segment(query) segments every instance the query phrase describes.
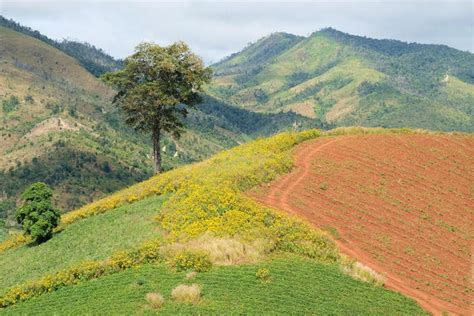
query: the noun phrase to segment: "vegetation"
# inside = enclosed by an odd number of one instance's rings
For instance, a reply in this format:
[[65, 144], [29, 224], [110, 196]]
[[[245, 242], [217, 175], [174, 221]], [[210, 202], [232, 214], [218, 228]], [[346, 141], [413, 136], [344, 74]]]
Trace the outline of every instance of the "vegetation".
[[[153, 313], [144, 306], [149, 304], [145, 298], [146, 294], [158, 292], [165, 298], [158, 312], [166, 314], [240, 314], [244, 313], [287, 314], [320, 314], [343, 315], [349, 314], [420, 315], [425, 314], [413, 301], [397, 293], [356, 280], [340, 272], [337, 267], [319, 264], [313, 261], [297, 257], [284, 257], [257, 265], [249, 265], [218, 267], [206, 273], [198, 273], [192, 281], [186, 281], [185, 272], [174, 272], [163, 265], [147, 265], [104, 277], [93, 282], [84, 282], [72, 287], [67, 287], [5, 309], [0, 309], [2, 315], [31, 313], [44, 315], [57, 313], [72, 314], [86, 314], [97, 313], [117, 314]], [[172, 290], [180, 284], [189, 285], [193, 283], [201, 285], [201, 302], [195, 305], [183, 304], [172, 299]], [[271, 271], [272, 283], [263, 283], [254, 276], [263, 266]]]
[[200, 93], [203, 84], [209, 82], [211, 78], [211, 69], [205, 67], [203, 62], [198, 56], [191, 52], [188, 46], [181, 41], [165, 47], [150, 43], [143, 43], [137, 46], [134, 54], [126, 58], [123, 69], [113, 73], [107, 73], [103, 75], [102, 79], [118, 90], [113, 102], [120, 106], [125, 116], [125, 122], [138, 131], [152, 133], [153, 155], [155, 162], [155, 173], [160, 173], [162, 169], [161, 160], [161, 133], [165, 132], [170, 133], [175, 137], [180, 137], [183, 126], [182, 118], [188, 114], [187, 106], [193, 107], [202, 101]]
[[[322, 262], [335, 263], [339, 261], [339, 255], [334, 243], [325, 233], [313, 230], [301, 222], [263, 207], [240, 193], [263, 182], [267, 182], [291, 168], [291, 148], [301, 141], [321, 135], [317, 130], [306, 132], [281, 134], [271, 138], [256, 141], [219, 154], [206, 162], [174, 170], [155, 177], [75, 211], [62, 216], [60, 229], [64, 230], [58, 237], [65, 236], [70, 224], [84, 218], [108, 211], [126, 203], [134, 202], [155, 194], [173, 193], [168, 201], [163, 205], [161, 214], [157, 218], [162, 228], [167, 232], [164, 244], [173, 244], [176, 240], [184, 241], [199, 237], [206, 231], [216, 237], [225, 236], [237, 237], [248, 243], [260, 240], [266, 244], [267, 252], [283, 251], [303, 255]], [[118, 256], [127, 262], [126, 268], [147, 262], [136, 258], [136, 249], [125, 253], [119, 252], [111, 255], [110, 259], [105, 261], [95, 261], [91, 266], [88, 262], [70, 267], [66, 270], [46, 273], [34, 270], [44, 277], [7, 289], [2, 298], [5, 305], [10, 305], [22, 300], [75, 283], [78, 278], [70, 276], [77, 271], [84, 271], [87, 279], [117, 271], [109, 266], [109, 261]], [[9, 255], [1, 258], [17, 258], [17, 251], [32, 253], [26, 246], [15, 249], [7, 250]], [[0, 243], [1, 251], [28, 241], [28, 240]], [[55, 270], [60, 265], [54, 264], [44, 268]], [[29, 274], [24, 269], [18, 269], [19, 273]], [[44, 245], [53, 245], [57, 238]], [[139, 249], [148, 247], [146, 241]], [[15, 282], [21, 282], [16, 277]], [[75, 223], [72, 228], [77, 227]]]
[[[263, 112], [273, 112], [293, 110], [309, 117], [316, 117], [325, 122], [340, 126], [360, 125], [364, 126], [407, 127], [449, 131], [473, 131], [474, 122], [472, 117], [474, 92], [474, 69], [474, 55], [469, 52], [463, 52], [441, 45], [427, 45], [389, 40], [379, 40], [351, 35], [329, 28], [314, 33], [306, 38], [277, 33], [262, 39], [212, 66], [216, 75], [211, 85], [206, 88], [210, 95], [234, 105]], [[265, 43], [271, 43], [279, 49], [273, 52]]]
[[[134, 249], [144, 242], [161, 238], [163, 232], [155, 226], [153, 219], [160, 211], [161, 205], [167, 197], [155, 196], [117, 209], [111, 212], [89, 218], [69, 226], [47, 242], [35, 247], [30, 247], [26, 245], [2, 253], [0, 259], [0, 271], [9, 272], [1, 275], [0, 284], [0, 292], [19, 283], [23, 283], [31, 279], [37, 279], [46, 274], [52, 274], [56, 271], [63, 270], [78, 265], [83, 262], [101, 261], [115, 253], [127, 249]], [[45, 258], [45, 260], [38, 260], [38, 258]]]
[[[6, 48], [1, 58], [2, 62], [0, 82], [4, 82], [4, 96], [0, 97], [0, 103], [18, 99], [19, 104], [6, 114], [0, 107], [0, 179], [2, 195], [0, 199], [0, 218], [5, 220], [6, 229], [12, 230], [14, 215], [19, 194], [34, 182], [43, 181], [54, 189], [53, 205], [64, 211], [70, 211], [134, 183], [144, 180], [154, 173], [150, 157], [152, 143], [123, 122], [122, 113], [108, 101], [113, 92], [78, 65], [75, 60], [43, 42], [0, 26], [0, 33]], [[280, 131], [322, 127], [321, 122], [290, 113], [263, 114], [232, 107], [218, 100], [204, 96], [204, 103], [195, 109], [191, 109], [184, 122], [186, 129], [179, 140], [169, 135], [163, 135], [162, 142], [163, 169], [168, 170], [186, 164], [206, 159], [217, 152], [238, 145], [256, 137], [271, 135]], [[43, 62], [39, 64], [37, 56], [41, 56]]]
[[51, 39], [37, 31], [32, 29], [29, 27], [21, 25], [13, 20], [9, 20], [0, 15], [0, 26], [6, 27], [37, 39], [50, 45], [60, 50], [79, 61], [82, 66], [95, 76], [99, 76], [104, 73], [110, 71], [114, 71], [122, 67], [122, 61], [115, 59], [106, 53], [101, 49], [94, 46], [86, 42], [79, 42], [67, 40], [57, 41]]
[[14, 111], [12, 110], [16, 110], [19, 104], [20, 104], [18, 99], [16, 96], [12, 95], [9, 99], [6, 99], [2, 101], [2, 109], [4, 113], [8, 113]]
[[45, 183], [38, 182], [33, 184], [22, 194], [23, 204], [16, 212], [16, 218], [18, 222], [22, 227], [25, 234], [31, 236], [32, 239], [38, 243], [47, 241], [52, 235], [53, 229], [58, 226], [60, 215], [59, 211], [53, 208], [51, 201], [52, 191]]
[[[264, 255], [283, 252], [296, 254], [319, 261], [351, 269], [354, 265], [343, 264], [333, 241], [322, 231], [312, 229], [303, 223], [267, 208], [263, 207], [241, 193], [261, 183], [269, 181], [291, 168], [291, 150], [296, 143], [322, 135], [317, 131], [281, 134], [268, 139], [262, 139], [219, 154], [204, 162], [174, 170], [163, 174], [110, 196], [62, 217], [60, 228], [63, 232], [45, 244], [54, 249], [65, 249], [53, 243], [70, 246], [59, 240], [80, 225], [101, 217], [95, 217], [82, 221], [78, 220], [111, 210], [121, 205], [133, 203], [118, 209], [127, 210], [136, 206], [140, 210], [140, 199], [145, 203], [150, 195], [173, 193], [161, 208], [161, 212], [156, 218], [160, 226], [166, 233], [159, 246], [150, 248], [149, 243], [156, 245], [156, 237], [129, 250], [109, 253], [109, 258], [92, 262], [78, 260], [77, 255], [73, 259], [75, 263], [64, 270], [58, 270], [63, 262], [45, 266], [49, 271], [39, 269], [34, 272], [43, 277], [36, 279], [30, 275], [29, 270], [19, 269], [17, 275], [12, 275], [15, 286], [8, 289], [2, 296], [3, 305], [11, 305], [23, 300], [76, 283], [81, 278], [90, 279], [113, 273], [148, 262], [148, 258], [161, 261], [163, 256], [169, 256], [168, 247], [179, 245], [200, 237], [206, 232], [214, 238], [232, 237], [242, 241], [250, 252], [256, 243], [264, 244], [260, 253]], [[191, 256], [184, 254], [185, 260], [174, 260], [187, 269], [208, 266], [207, 259], [195, 253]], [[16, 258], [19, 252], [23, 251], [37, 259], [38, 255], [32, 253], [33, 248], [22, 247], [6, 251], [1, 258]], [[336, 135], [347, 133], [376, 133], [377, 131], [358, 129], [353, 131], [337, 130], [330, 134]], [[141, 249], [147, 249], [155, 253], [143, 258]], [[18, 275], [22, 275], [31, 281], [18, 284], [21, 280]], [[359, 276], [363, 279], [368, 277], [352, 269], [352, 273]], [[1, 244], [3, 251], [9, 247], [8, 242]], [[389, 133], [412, 132], [408, 131], [380, 131]], [[116, 210], [101, 216], [117, 214]], [[104, 251], [98, 256], [104, 258]], [[80, 244], [89, 244], [82, 240]], [[148, 229], [154, 234], [155, 229]]]

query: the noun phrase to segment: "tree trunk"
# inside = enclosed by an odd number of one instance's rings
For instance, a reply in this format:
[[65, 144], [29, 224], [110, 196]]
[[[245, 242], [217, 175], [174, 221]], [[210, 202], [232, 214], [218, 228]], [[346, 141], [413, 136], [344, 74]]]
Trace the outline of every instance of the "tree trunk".
[[160, 127], [159, 125], [154, 127], [152, 132], [153, 150], [154, 166], [155, 174], [158, 174], [162, 172], [161, 159], [160, 137]]

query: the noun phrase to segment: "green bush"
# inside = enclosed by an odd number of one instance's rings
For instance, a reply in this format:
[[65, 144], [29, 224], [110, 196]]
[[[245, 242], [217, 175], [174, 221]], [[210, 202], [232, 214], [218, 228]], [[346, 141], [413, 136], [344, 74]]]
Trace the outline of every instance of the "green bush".
[[18, 97], [14, 96], [9, 97], [11, 98], [2, 101], [2, 109], [4, 113], [8, 113], [18, 108], [19, 102], [19, 101]]
[[16, 211], [16, 218], [19, 224], [21, 224], [24, 232], [32, 237], [32, 239], [39, 243], [43, 242], [51, 238], [54, 228], [58, 226], [60, 218], [60, 212], [53, 207], [51, 202], [52, 194], [52, 190], [44, 183], [38, 182], [33, 184], [23, 192], [22, 197], [24, 201], [23, 205]]

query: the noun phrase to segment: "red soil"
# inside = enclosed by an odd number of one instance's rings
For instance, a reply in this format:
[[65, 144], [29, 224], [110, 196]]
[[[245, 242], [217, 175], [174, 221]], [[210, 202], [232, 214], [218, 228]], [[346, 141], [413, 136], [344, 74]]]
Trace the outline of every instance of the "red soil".
[[347, 254], [382, 274], [386, 276], [386, 286], [415, 299], [427, 311], [437, 314], [447, 311], [458, 314], [469, 314], [469, 305], [472, 300], [471, 265], [474, 213], [474, 137], [443, 135], [364, 135], [322, 138], [302, 144], [295, 151], [295, 170], [251, 195], [261, 202], [304, 218], [317, 227], [337, 232], [335, 238], [342, 252]]

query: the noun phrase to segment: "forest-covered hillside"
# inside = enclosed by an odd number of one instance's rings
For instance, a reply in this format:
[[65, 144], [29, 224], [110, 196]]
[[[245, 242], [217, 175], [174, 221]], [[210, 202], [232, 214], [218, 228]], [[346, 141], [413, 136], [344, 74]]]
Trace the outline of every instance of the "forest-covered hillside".
[[327, 27], [304, 38], [284, 33], [273, 33], [214, 65], [215, 79], [208, 89], [209, 94], [234, 105], [260, 112], [294, 111], [309, 117], [315, 117], [338, 126], [358, 125], [390, 127], [408, 127], [450, 131], [474, 131], [474, 54], [457, 50], [443, 45], [428, 45], [389, 40], [380, 40], [350, 35]]

